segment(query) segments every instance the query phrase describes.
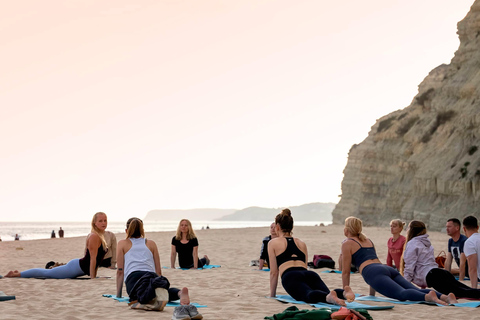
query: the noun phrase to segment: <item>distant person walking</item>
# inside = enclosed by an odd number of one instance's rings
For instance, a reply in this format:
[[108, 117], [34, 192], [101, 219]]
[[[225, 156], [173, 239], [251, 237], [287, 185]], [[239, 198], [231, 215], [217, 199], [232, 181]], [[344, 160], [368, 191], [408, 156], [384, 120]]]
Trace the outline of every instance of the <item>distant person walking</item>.
[[60, 229], [58, 232], [59, 237], [62, 238], [64, 237], [64, 231], [61, 226]]
[[51, 237], [52, 238], [56, 238], [56, 235], [54, 230], [52, 230]]

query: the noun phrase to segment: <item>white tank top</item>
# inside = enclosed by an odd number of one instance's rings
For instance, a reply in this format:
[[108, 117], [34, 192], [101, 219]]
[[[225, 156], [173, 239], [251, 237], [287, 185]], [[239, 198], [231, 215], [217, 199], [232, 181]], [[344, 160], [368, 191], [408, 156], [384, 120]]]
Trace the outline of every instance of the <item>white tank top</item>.
[[129, 238], [132, 244], [132, 246], [129, 251], [125, 253], [124, 258], [124, 280], [126, 280], [129, 274], [135, 271], [146, 271], [155, 272], [155, 265], [153, 255], [149, 248], [145, 245], [146, 239], [144, 238]]

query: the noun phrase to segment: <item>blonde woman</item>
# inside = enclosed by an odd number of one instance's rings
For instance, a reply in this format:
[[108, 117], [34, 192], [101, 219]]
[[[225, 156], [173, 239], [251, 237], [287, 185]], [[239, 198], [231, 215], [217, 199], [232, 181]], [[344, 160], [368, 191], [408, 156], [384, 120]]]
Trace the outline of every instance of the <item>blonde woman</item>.
[[456, 303], [456, 298], [452, 293], [447, 296], [434, 291], [424, 289], [420, 289], [408, 281], [395, 269], [381, 263], [377, 256], [373, 242], [362, 233], [362, 221], [355, 217], [349, 217], [345, 219], [344, 235], [348, 238], [342, 245], [342, 260], [343, 258], [342, 280], [343, 286], [349, 286], [350, 282], [350, 264], [353, 262], [361, 274], [367, 284], [374, 290], [389, 298], [396, 299], [402, 301], [408, 300], [413, 301], [424, 301], [433, 302], [445, 305], [452, 303]]
[[403, 252], [406, 239], [401, 233], [405, 225], [405, 223], [399, 219], [395, 219], [390, 222], [390, 228], [392, 237], [388, 239], [387, 244], [388, 249], [387, 258], [387, 266], [394, 267], [398, 270], [400, 270], [401, 263], [401, 259]]
[[66, 264], [52, 269], [47, 269], [39, 268], [31, 269], [20, 272], [17, 270], [8, 272], [6, 277], [39, 278], [58, 279], [74, 278], [85, 275], [89, 275], [91, 279], [96, 279], [97, 270], [105, 255], [108, 249], [104, 237], [104, 232], [107, 226], [107, 217], [105, 213], [101, 212], [97, 212], [92, 218], [91, 227], [92, 225], [91, 233], [87, 236], [85, 256], [80, 259], [73, 259]]
[[206, 254], [202, 259], [198, 259], [198, 241], [195, 233], [192, 227], [191, 222], [187, 219], [182, 219], [178, 226], [176, 234], [172, 239], [171, 245], [171, 268], [175, 268], [176, 253], [178, 253], [179, 267], [188, 269], [193, 268], [201, 268], [205, 265], [210, 265], [210, 260]]

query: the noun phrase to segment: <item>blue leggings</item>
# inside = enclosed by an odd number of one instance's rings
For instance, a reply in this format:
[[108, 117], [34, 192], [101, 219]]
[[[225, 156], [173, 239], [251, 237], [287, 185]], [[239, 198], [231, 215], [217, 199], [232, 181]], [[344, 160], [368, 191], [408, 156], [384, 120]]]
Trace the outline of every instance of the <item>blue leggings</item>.
[[59, 266], [52, 269], [46, 269], [38, 268], [26, 270], [21, 272], [21, 278], [36, 278], [59, 279], [75, 278], [86, 274], [80, 269], [79, 259], [74, 259], [70, 261], [65, 265]]
[[[326, 297], [330, 292], [329, 288], [325, 284], [317, 273], [301, 267], [293, 267], [285, 270], [281, 277], [282, 285], [288, 294], [297, 301], [302, 301], [310, 303], [326, 302]], [[339, 299], [344, 299], [343, 293], [343, 289], [335, 289], [335, 290]]]
[[[403, 301], [407, 300], [414, 301], [425, 301], [425, 295], [432, 291], [428, 289], [420, 289], [409, 282], [396, 270], [393, 268], [376, 262], [375, 264], [371, 264], [363, 268], [362, 275], [366, 283], [378, 292], [387, 297]], [[441, 294], [436, 292], [438, 298], [440, 298]]]

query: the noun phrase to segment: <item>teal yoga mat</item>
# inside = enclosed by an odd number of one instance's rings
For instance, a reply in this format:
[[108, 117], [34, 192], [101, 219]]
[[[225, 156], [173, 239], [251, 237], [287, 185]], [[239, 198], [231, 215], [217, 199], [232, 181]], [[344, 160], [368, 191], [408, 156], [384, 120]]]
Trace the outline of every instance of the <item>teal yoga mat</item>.
[[[325, 303], [319, 303], [313, 304], [295, 300], [291, 296], [287, 295], [277, 295], [274, 299], [282, 302], [287, 303], [301, 304], [310, 305], [316, 308], [322, 308], [326, 307], [335, 310], [340, 310], [341, 306]], [[395, 306], [373, 306], [356, 302], [347, 303], [347, 308], [352, 309], [380, 310], [391, 309]]]
[[[356, 298], [357, 301], [365, 301], [386, 302], [398, 304], [424, 304], [435, 305], [444, 307], [444, 305], [423, 301], [401, 301], [385, 297], [369, 296], [361, 296]], [[469, 302], [463, 303], [458, 303], [450, 305], [450, 306], [475, 308], [480, 306], [480, 301], [473, 301]]]
[[[125, 297], [117, 298], [116, 295], [106, 294], [101, 295], [104, 297], [111, 298], [120, 302], [129, 302], [129, 297]], [[167, 307], [175, 307], [180, 306], [180, 300], [178, 300], [176, 301], [168, 302], [166, 306]], [[206, 305], [201, 305], [197, 303], [190, 303], [193, 305], [198, 308], [207, 307]]]
[[[198, 270], [208, 269], [219, 268], [222, 266], [218, 265], [206, 265], [204, 266], [202, 267], [204, 268], [198, 268]], [[187, 270], [191, 270], [194, 268], [182, 268], [178, 267], [176, 269]], [[164, 266], [164, 267], [161, 268], [165, 269], [171, 269], [171, 268]]]

